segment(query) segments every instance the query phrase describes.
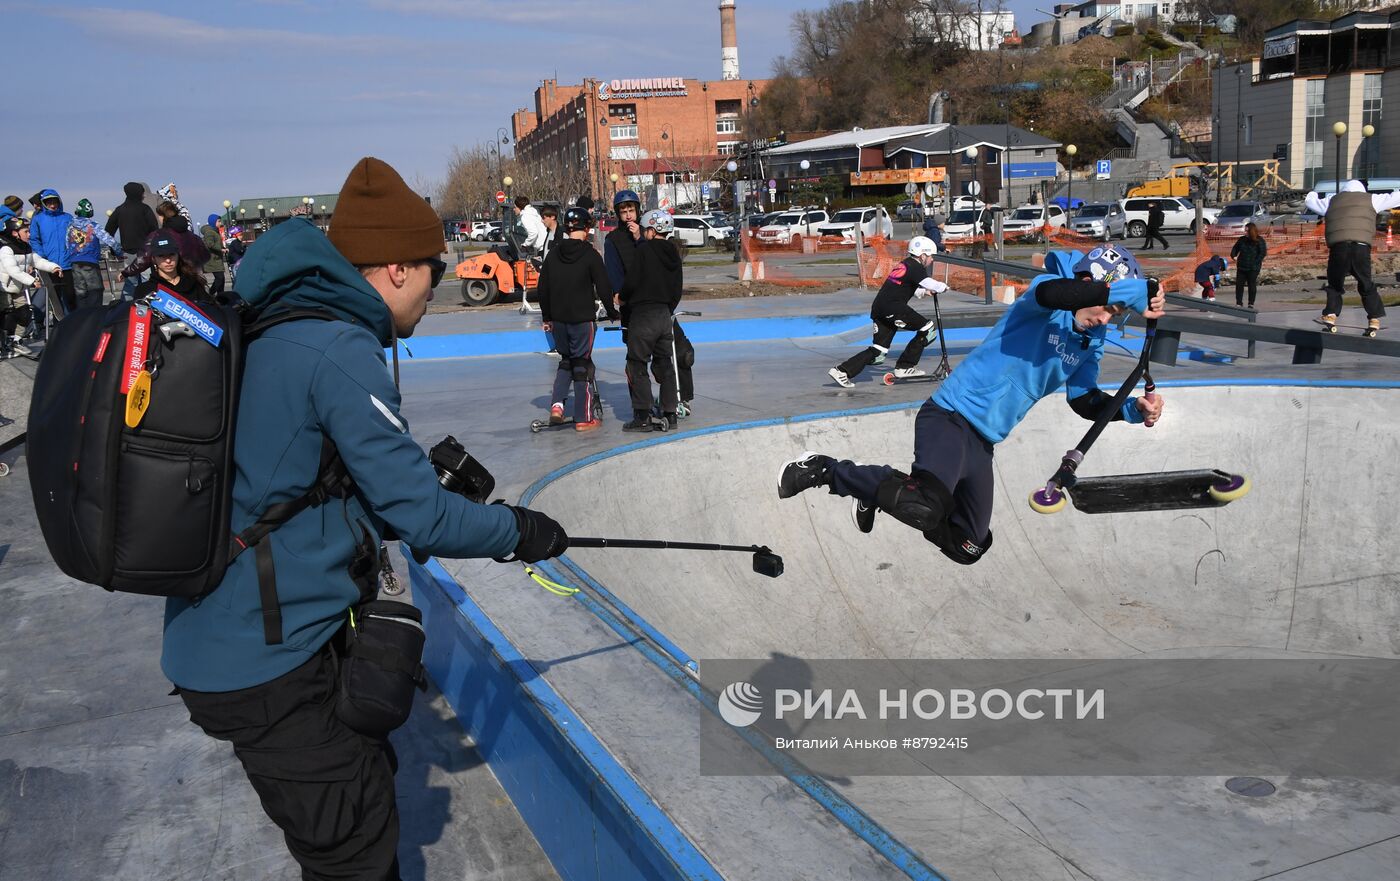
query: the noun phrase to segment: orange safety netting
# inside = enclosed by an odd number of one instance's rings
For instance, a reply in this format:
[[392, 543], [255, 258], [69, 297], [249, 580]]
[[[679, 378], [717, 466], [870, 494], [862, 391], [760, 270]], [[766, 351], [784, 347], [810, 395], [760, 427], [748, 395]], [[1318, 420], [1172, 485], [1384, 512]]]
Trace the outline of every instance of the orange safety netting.
[[[765, 260], [775, 255], [852, 254], [856, 257], [861, 284], [878, 286], [896, 263], [907, 255], [908, 241], [874, 236], [857, 245], [834, 236], [813, 237], [784, 244], [759, 243], [753, 236], [744, 236], [742, 280], [764, 280], [774, 284], [798, 287], [827, 284], [831, 278], [801, 278], [802, 262]], [[1188, 254], [1158, 257], [1131, 244], [1119, 243], [1134, 254], [1147, 273], [1160, 279], [1164, 290], [1191, 295], [1199, 291], [1194, 280], [1195, 268], [1213, 255], [1228, 257], [1238, 236], [1197, 234], [1194, 248]], [[1264, 269], [1293, 269], [1315, 267], [1319, 275], [1325, 271], [1327, 252], [1323, 224], [1310, 225], [1274, 225], [1261, 232], [1269, 247]], [[1006, 236], [1005, 242], [1040, 244], [1047, 248], [1088, 251], [1104, 241], [1059, 227]], [[956, 291], [985, 298], [987, 275], [980, 269], [944, 264], [935, 274]], [[974, 258], [993, 256], [996, 250], [992, 235], [944, 240], [948, 252]], [[992, 273], [993, 298], [1008, 303], [1027, 288], [1029, 279]], [[1396, 251], [1400, 245], [1386, 233], [1377, 234], [1372, 250], [1378, 254]], [[1040, 265], [1035, 256], [1030, 259], [1016, 257], [1009, 260]]]

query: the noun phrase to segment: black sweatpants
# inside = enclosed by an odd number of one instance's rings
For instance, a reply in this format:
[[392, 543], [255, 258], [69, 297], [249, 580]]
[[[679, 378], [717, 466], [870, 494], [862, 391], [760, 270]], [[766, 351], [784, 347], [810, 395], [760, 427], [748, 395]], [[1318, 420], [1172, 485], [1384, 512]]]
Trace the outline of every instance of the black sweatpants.
[[224, 270], [210, 271], [211, 278], [208, 290], [209, 297], [212, 297], [224, 291], [226, 283]]
[[633, 307], [628, 314], [626, 372], [634, 412], [650, 412], [654, 401], [648, 369], [649, 365], [660, 387], [661, 408], [663, 413], [676, 413], [678, 398], [672, 352], [673, 333], [671, 312], [668, 307], [659, 303], [643, 303]]
[[695, 357], [694, 345], [688, 339], [680, 323], [677, 320], [674, 324], [674, 339], [676, 355], [676, 362], [675, 367], [679, 381], [680, 390], [679, 395], [681, 400], [688, 402], [694, 400], [694, 390], [692, 369]]
[[1327, 267], [1326, 301], [1325, 314], [1340, 315], [1343, 303], [1343, 291], [1347, 275], [1356, 278], [1363, 307], [1368, 318], [1381, 318], [1387, 313], [1371, 276], [1371, 249], [1369, 244], [1356, 242], [1345, 242], [1330, 246]]
[[194, 722], [213, 738], [231, 743], [268, 816], [282, 829], [288, 849], [302, 868], [305, 881], [400, 881], [397, 852], [399, 830], [394, 785], [396, 763], [391, 744], [353, 732], [335, 717], [333, 710], [336, 689], [335, 660], [326, 646], [300, 667], [268, 683], [237, 691], [217, 693], [178, 690]]
[[[980, 436], [961, 415], [938, 406], [930, 399], [923, 404], [916, 418], [912, 470], [924, 471], [940, 481], [953, 497], [953, 508], [948, 517], [949, 525], [980, 544], [985, 542], [989, 534], [994, 495], [993, 457], [994, 445]], [[879, 485], [897, 471], [889, 465], [862, 465], [844, 459], [833, 466], [831, 493], [856, 498], [874, 506]]]
[[1258, 276], [1260, 270], [1247, 270], [1237, 269], [1236, 274], [1236, 305], [1244, 305], [1244, 293], [1247, 286], [1248, 292], [1248, 305], [1253, 306], [1256, 300]]
[[1153, 250], [1153, 241], [1160, 241], [1164, 250], [1169, 248], [1169, 244], [1162, 234], [1160, 227], [1148, 227], [1144, 241], [1141, 247], [1145, 250]]
[[595, 322], [567, 323], [554, 321], [552, 325], [552, 341], [555, 349], [561, 357], [554, 379], [551, 394], [551, 403], [565, 403], [571, 384], [575, 392], [574, 409], [574, 421], [578, 423], [591, 422], [593, 401], [590, 384], [595, 377], [595, 367], [592, 357], [596, 328]]
[[906, 346], [896, 364], [897, 368], [906, 369], [916, 366], [928, 341], [927, 336], [919, 330], [928, 325], [931, 321], [906, 304], [887, 314], [874, 317], [875, 328], [871, 345], [842, 363], [838, 368], [849, 377], [857, 376], [880, 355], [888, 353], [895, 334], [904, 330], [914, 330], [914, 337]]

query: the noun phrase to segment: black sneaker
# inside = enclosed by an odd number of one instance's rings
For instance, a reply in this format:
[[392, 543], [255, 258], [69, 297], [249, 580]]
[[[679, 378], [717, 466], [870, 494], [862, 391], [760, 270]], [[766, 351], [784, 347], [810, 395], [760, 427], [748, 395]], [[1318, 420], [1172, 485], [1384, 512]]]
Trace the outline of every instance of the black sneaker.
[[622, 430], [626, 432], [649, 432], [653, 430], [653, 425], [651, 417], [649, 413], [640, 411], [634, 411], [634, 417], [632, 421], [626, 423], [622, 426]]
[[799, 458], [783, 463], [778, 480], [778, 493], [780, 498], [788, 498], [813, 487], [829, 485], [831, 481], [831, 467], [836, 461], [830, 457], [807, 450]]
[[851, 514], [853, 522], [860, 532], [867, 534], [872, 533], [876, 514], [876, 507], [857, 499], [853, 499]]

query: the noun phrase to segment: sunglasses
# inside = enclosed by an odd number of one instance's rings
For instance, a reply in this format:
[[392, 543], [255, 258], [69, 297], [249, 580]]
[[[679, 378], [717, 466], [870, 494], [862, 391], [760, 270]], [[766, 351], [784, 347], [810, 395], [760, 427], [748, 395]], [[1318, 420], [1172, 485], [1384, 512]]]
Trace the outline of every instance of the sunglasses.
[[435, 258], [428, 258], [422, 262], [430, 268], [431, 276], [431, 287], [436, 288], [441, 282], [445, 274], [447, 264], [442, 260]]

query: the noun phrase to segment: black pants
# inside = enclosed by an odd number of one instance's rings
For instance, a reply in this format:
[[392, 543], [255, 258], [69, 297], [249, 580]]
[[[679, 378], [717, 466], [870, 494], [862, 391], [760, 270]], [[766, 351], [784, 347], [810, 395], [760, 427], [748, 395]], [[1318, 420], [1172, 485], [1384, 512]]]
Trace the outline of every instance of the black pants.
[[916, 366], [928, 341], [926, 334], [919, 331], [931, 321], [906, 304], [888, 314], [874, 317], [875, 329], [871, 345], [841, 364], [838, 368], [849, 377], [857, 376], [879, 356], [887, 353], [895, 335], [898, 331], [914, 330], [914, 337], [906, 346], [896, 364], [896, 368], [905, 369]]
[[574, 409], [574, 420], [578, 423], [591, 422], [593, 401], [590, 384], [595, 376], [595, 365], [591, 358], [597, 325], [593, 322], [567, 323], [555, 321], [552, 325], [552, 344], [561, 357], [554, 379], [551, 394], [551, 403], [562, 403], [566, 401], [571, 384], [575, 392]]
[[1356, 279], [1363, 307], [1368, 318], [1379, 318], [1385, 315], [1386, 311], [1371, 276], [1371, 250], [1369, 244], [1356, 242], [1345, 242], [1330, 246], [1327, 268], [1326, 303], [1325, 314], [1339, 315], [1343, 304], [1343, 290], [1348, 274]]
[[[929, 399], [921, 408], [916, 418], [912, 470], [924, 471], [940, 481], [952, 496], [953, 507], [948, 516], [948, 524], [979, 543], [984, 542], [989, 534], [994, 495], [993, 455], [995, 446], [980, 436], [961, 415], [938, 406]], [[896, 471], [889, 465], [862, 465], [849, 461], [839, 461], [833, 468], [832, 494], [860, 499], [874, 505], [878, 486]]]
[[1146, 237], [1142, 246], [1143, 250], [1153, 250], [1152, 243], [1155, 241], [1160, 241], [1164, 250], [1169, 248], [1169, 244], [1160, 231], [1160, 227], [1154, 227], [1148, 226], [1146, 233]]
[[394, 786], [396, 762], [390, 743], [362, 736], [343, 725], [334, 715], [335, 662], [327, 646], [300, 667], [266, 684], [222, 694], [179, 690], [193, 721], [212, 737], [231, 743], [268, 815], [282, 830], [289, 850], [302, 868], [304, 881], [400, 881], [396, 850], [399, 832]]
[[1244, 305], [1243, 299], [1246, 285], [1248, 289], [1248, 305], [1253, 306], [1256, 300], [1258, 275], [1260, 270], [1250, 270], [1236, 269], [1236, 299], [1237, 305]]
[[644, 303], [633, 307], [628, 315], [626, 370], [630, 394], [634, 412], [650, 412], [654, 402], [648, 370], [648, 365], [660, 386], [661, 409], [663, 413], [676, 413], [678, 396], [672, 353], [673, 331], [671, 312], [667, 306], [657, 303]]
[[685, 333], [680, 323], [676, 321], [673, 328], [676, 355], [675, 364], [680, 388], [679, 395], [681, 400], [688, 402], [694, 399], [694, 389], [692, 369], [695, 357], [695, 350]]
[[212, 278], [208, 289], [208, 293], [210, 297], [222, 292], [225, 290], [225, 272], [222, 270], [209, 272]]

